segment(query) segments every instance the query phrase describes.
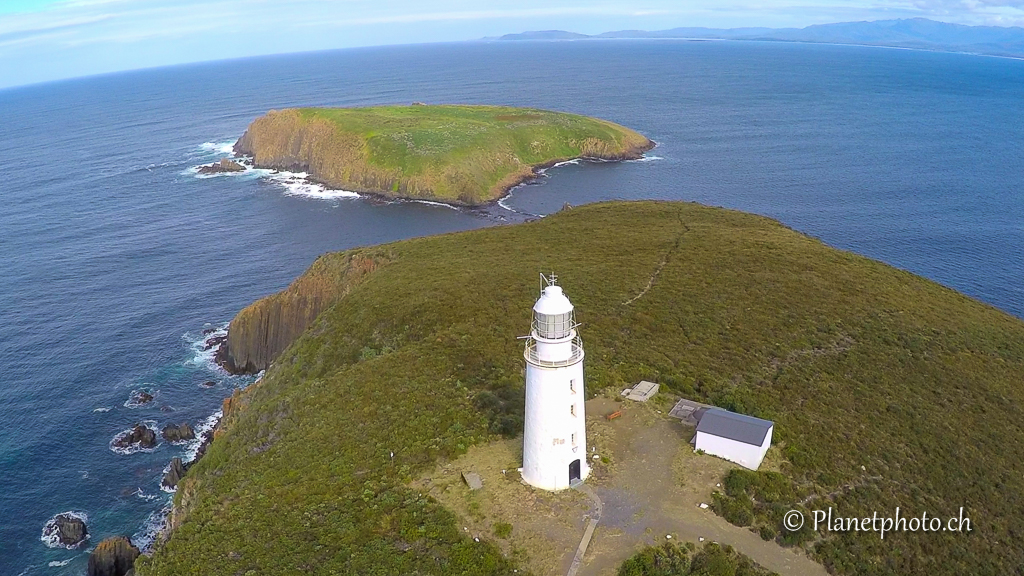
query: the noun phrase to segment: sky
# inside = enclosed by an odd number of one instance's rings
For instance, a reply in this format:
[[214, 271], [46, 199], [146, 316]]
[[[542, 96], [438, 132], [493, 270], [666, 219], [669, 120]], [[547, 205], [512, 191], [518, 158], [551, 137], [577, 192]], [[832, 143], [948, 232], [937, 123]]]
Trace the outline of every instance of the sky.
[[0, 88], [95, 74], [175, 64], [270, 54], [365, 46], [469, 40], [531, 30], [561, 29], [590, 34], [623, 29], [659, 30], [682, 26], [731, 27], [799, 27], [822, 23], [919, 17], [970, 25], [1024, 26], [1024, 0], [470, 0], [0, 0]]

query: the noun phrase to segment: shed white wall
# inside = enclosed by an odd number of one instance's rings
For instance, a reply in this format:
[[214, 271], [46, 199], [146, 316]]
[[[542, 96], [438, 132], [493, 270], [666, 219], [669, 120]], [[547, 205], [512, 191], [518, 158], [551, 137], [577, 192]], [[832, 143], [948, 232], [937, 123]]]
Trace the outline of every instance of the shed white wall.
[[[538, 367], [527, 362], [526, 377], [526, 395], [524, 433], [523, 479], [529, 484], [542, 489], [557, 490], [568, 488], [570, 484], [569, 467], [573, 461], [579, 459], [581, 481], [589, 476], [590, 469], [587, 460], [583, 379], [583, 361], [570, 366], [555, 368]], [[575, 393], [570, 386], [570, 380], [575, 382]], [[575, 406], [575, 417], [571, 411], [570, 406]]]
[[697, 432], [695, 440], [695, 448], [704, 452], [738, 464], [752, 470], [757, 470], [762, 462], [771, 443], [773, 427], [770, 427], [761, 446], [748, 444], [702, 432]]

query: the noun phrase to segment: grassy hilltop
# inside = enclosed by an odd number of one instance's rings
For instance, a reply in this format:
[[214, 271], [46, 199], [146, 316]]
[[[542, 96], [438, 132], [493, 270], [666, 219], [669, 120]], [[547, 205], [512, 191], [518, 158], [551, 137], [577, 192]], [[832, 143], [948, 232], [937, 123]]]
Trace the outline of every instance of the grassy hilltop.
[[[424, 238], [323, 256], [287, 298], [261, 300], [265, 314], [303, 314], [302, 281], [333, 298], [312, 324], [277, 360], [261, 382], [227, 402], [224, 429], [178, 489], [172, 537], [137, 565], [139, 575], [328, 574], [510, 574], [518, 567], [490, 540], [465, 537], [455, 515], [408, 486], [411, 479], [471, 445], [522, 431], [523, 363], [518, 335], [528, 331], [539, 271], [555, 270], [577, 309], [587, 353], [587, 384], [589, 391], [649, 379], [689, 397], [774, 420], [783, 473], [762, 472], [729, 477], [715, 506], [727, 517], [785, 545], [801, 546], [837, 575], [1010, 575], [1024, 565], [1024, 408], [1024, 322], [920, 277], [823, 244], [763, 217], [683, 203], [638, 202], [588, 205], [530, 223]], [[798, 503], [810, 510], [833, 506], [845, 516], [891, 516], [898, 505], [904, 515], [955, 516], [962, 505], [975, 528], [971, 534], [934, 533], [836, 534], [780, 531], [781, 513]], [[641, 575], [642, 556], [622, 572]]]
[[237, 152], [253, 156], [258, 167], [307, 171], [314, 179], [337, 188], [392, 197], [430, 199], [466, 205], [482, 204], [499, 198], [510, 188], [533, 176], [536, 168], [579, 157], [616, 160], [637, 158], [654, 145], [646, 137], [612, 122], [578, 115], [526, 108], [456, 105], [416, 105], [361, 108], [308, 108], [273, 111], [255, 120], [234, 147]]

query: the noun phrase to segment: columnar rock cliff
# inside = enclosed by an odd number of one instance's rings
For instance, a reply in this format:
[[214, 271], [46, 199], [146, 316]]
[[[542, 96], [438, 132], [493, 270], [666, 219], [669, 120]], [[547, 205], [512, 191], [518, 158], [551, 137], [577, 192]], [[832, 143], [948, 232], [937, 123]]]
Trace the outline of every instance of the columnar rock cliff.
[[310, 326], [319, 314], [348, 292], [350, 288], [387, 261], [386, 253], [379, 250], [354, 250], [340, 258], [323, 256], [317, 259], [308, 270], [283, 291], [259, 300], [240, 311], [230, 323], [227, 340], [218, 351], [217, 360], [227, 371], [234, 373], [255, 373], [263, 370]]

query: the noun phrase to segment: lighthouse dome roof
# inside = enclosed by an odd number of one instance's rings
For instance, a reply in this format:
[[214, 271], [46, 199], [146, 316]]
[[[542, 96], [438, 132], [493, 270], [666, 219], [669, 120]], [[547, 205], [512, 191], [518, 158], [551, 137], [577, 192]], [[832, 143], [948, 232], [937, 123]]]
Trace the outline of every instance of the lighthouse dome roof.
[[573, 305], [564, 294], [562, 288], [556, 285], [551, 285], [544, 288], [540, 297], [533, 308], [535, 313], [547, 315], [560, 315], [569, 313], [573, 311]]

